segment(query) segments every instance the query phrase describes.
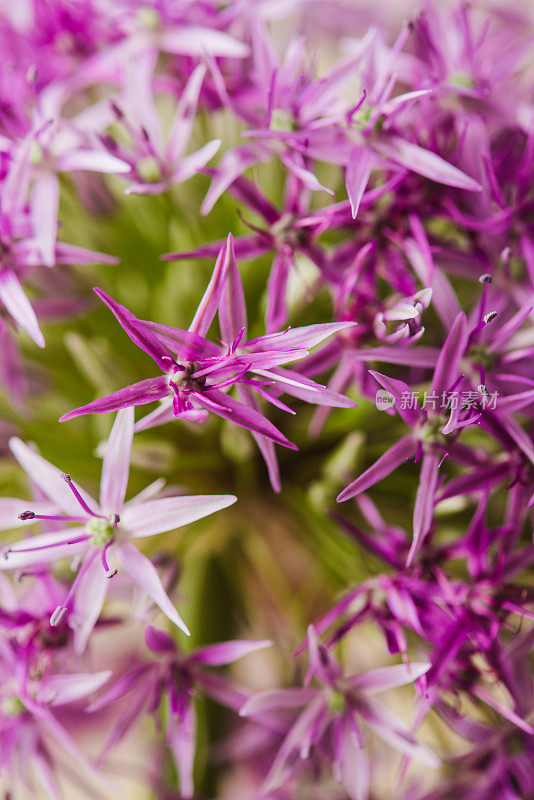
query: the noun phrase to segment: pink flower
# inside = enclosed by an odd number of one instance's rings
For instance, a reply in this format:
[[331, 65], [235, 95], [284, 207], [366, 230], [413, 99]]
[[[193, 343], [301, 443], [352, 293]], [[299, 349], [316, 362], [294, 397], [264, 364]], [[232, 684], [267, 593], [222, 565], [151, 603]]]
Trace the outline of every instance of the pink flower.
[[136, 539], [168, 531], [202, 518], [234, 503], [236, 498], [230, 495], [167, 497], [158, 499], [134, 498], [124, 503], [128, 479], [130, 453], [133, 434], [133, 410], [127, 409], [118, 414], [107, 443], [103, 464], [99, 504], [74, 482], [17, 439], [11, 439], [11, 449], [30, 478], [46, 497], [64, 513], [43, 514], [22, 510], [18, 517], [23, 520], [42, 519], [57, 522], [59, 529], [16, 542], [5, 550], [0, 569], [20, 569], [67, 557], [77, 557], [79, 565], [76, 577], [64, 600], [52, 614], [51, 625], [59, 624], [74, 607], [75, 649], [82, 652], [103, 606], [110, 578], [122, 567], [163, 612], [187, 634], [188, 629], [166, 593], [154, 565], [132, 542]]

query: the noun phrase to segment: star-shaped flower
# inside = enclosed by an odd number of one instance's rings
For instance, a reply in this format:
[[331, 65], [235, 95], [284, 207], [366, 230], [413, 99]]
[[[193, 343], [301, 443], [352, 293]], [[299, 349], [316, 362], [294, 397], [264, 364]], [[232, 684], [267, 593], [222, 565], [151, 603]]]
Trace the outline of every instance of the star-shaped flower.
[[10, 442], [12, 451], [31, 479], [48, 499], [64, 513], [47, 515], [21, 510], [20, 520], [45, 519], [58, 522], [58, 529], [16, 542], [5, 550], [0, 569], [18, 569], [66, 557], [77, 556], [80, 564], [76, 577], [62, 604], [58, 605], [51, 618], [51, 625], [59, 624], [75, 607], [75, 647], [78, 652], [83, 651], [104, 603], [109, 580], [120, 565], [175, 624], [188, 634], [188, 629], [169, 598], [153, 564], [133, 543], [138, 538], [173, 530], [231, 505], [237, 498], [231, 495], [186, 496], [149, 499], [138, 497], [124, 502], [128, 479], [130, 454], [133, 435], [133, 409], [120, 411], [108, 440], [103, 462], [99, 504], [64, 474], [15, 437]]

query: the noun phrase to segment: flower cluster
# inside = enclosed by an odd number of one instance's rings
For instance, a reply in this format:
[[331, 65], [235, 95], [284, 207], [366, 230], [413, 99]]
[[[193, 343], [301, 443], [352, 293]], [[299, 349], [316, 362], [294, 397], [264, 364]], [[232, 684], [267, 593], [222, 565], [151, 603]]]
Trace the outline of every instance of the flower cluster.
[[[534, 795], [533, 572], [534, 441], [534, 100], [532, 94], [534, 23], [524, 12], [427, 1], [403, 26], [356, 0], [298, 0], [288, 3], [201, 0], [34, 0], [0, 10], [0, 509], [0, 793], [7, 798], [71, 796], [73, 783], [89, 797], [116, 796], [119, 789], [159, 798], [242, 800], [448, 800], [523, 800]], [[94, 454], [102, 459], [99, 500], [76, 482], [95, 489]]]

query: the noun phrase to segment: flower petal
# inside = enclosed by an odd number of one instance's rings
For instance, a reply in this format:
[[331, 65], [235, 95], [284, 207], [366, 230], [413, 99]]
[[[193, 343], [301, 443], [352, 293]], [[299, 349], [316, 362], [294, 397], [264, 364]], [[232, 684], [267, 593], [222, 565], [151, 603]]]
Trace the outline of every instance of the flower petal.
[[40, 347], [44, 347], [45, 343], [43, 335], [40, 330], [36, 315], [28, 299], [25, 294], [19, 281], [14, 272], [8, 268], [4, 268], [0, 270], [0, 300], [18, 325], [26, 331], [36, 344]]
[[118, 411], [113, 427], [109, 436], [103, 460], [100, 496], [100, 507], [106, 513], [118, 513], [122, 509], [128, 481], [131, 449], [133, 437], [134, 416], [133, 407]]
[[106, 413], [132, 406], [147, 404], [166, 397], [169, 392], [169, 387], [165, 376], [143, 380], [94, 401], [86, 405], [73, 410], [63, 415], [59, 421], [63, 422], [81, 415], [95, 413]]
[[148, 501], [143, 503], [127, 504], [121, 517], [121, 523], [133, 537], [139, 537], [149, 536], [172, 530], [208, 516], [233, 504], [238, 499], [232, 495], [206, 495], [200, 496], [169, 497]]
[[[9, 442], [11, 451], [30, 479], [52, 502], [70, 516], [85, 516], [79, 504], [63, 478], [63, 473], [16, 437], [12, 437]], [[73, 481], [72, 483], [89, 507], [96, 511], [97, 505], [90, 495]]]
[[129, 542], [123, 541], [118, 544], [117, 549], [122, 565], [132, 578], [151, 598], [169, 619], [187, 635], [190, 635], [189, 631], [164, 589], [156, 569], [150, 560]]

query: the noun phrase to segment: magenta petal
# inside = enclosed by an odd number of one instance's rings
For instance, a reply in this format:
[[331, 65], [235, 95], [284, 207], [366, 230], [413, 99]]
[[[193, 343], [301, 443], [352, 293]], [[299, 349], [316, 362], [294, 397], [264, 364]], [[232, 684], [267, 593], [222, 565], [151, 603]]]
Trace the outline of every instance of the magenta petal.
[[434, 510], [434, 502], [438, 476], [438, 468], [441, 457], [439, 452], [430, 451], [424, 453], [423, 457], [419, 484], [414, 507], [413, 526], [413, 540], [407, 560], [407, 567], [411, 564], [414, 556], [431, 527]]
[[[78, 537], [84, 528], [72, 528], [68, 530], [63, 530], [56, 532], [46, 533], [23, 539], [9, 545], [9, 553], [7, 558], [0, 555], [0, 570], [16, 570], [65, 558], [70, 558], [82, 552], [87, 546], [87, 541], [81, 541], [71, 544], [67, 543]], [[23, 548], [26, 552], [16, 552]], [[34, 548], [46, 548], [44, 549], [32, 549]]]
[[115, 174], [126, 173], [131, 170], [130, 165], [103, 150], [84, 150], [80, 149], [68, 153], [58, 159], [57, 166], [58, 170], [69, 172], [75, 170], [92, 171]]
[[100, 298], [111, 310], [125, 331], [135, 344], [146, 352], [150, 357], [154, 359], [163, 372], [167, 372], [170, 364], [170, 357], [165, 347], [163, 347], [156, 337], [146, 330], [144, 326], [135, 324], [139, 321], [128, 309], [115, 301], [108, 295], [100, 289], [95, 287], [94, 291]]
[[47, 677], [43, 682], [42, 687], [37, 695], [37, 701], [54, 705], [61, 705], [78, 701], [86, 697], [99, 689], [108, 681], [112, 674], [110, 670], [100, 672], [86, 673], [55, 674]]
[[416, 448], [416, 441], [412, 434], [408, 434], [399, 440], [383, 455], [370, 467], [356, 479], [344, 490], [340, 494], [337, 499], [338, 503], [349, 499], [359, 493], [366, 490], [381, 480], [392, 472], [401, 464], [415, 454]]
[[345, 172], [345, 179], [347, 192], [351, 206], [352, 218], [355, 219], [357, 215], [360, 203], [371, 173], [371, 156], [369, 148], [365, 146], [354, 146], [349, 153], [349, 158]]
[[468, 340], [466, 316], [462, 311], [456, 318], [442, 348], [437, 361], [431, 386], [431, 391], [439, 396], [444, 392], [448, 391], [454, 383], [458, 376], [460, 362], [464, 355]]
[[345, 408], [356, 408], [356, 403], [344, 395], [334, 392], [325, 386], [317, 383], [297, 372], [283, 368], [277, 368], [272, 371], [264, 369], [253, 369], [254, 373], [273, 381], [277, 389], [313, 404]]
[[243, 427], [260, 434], [280, 445], [296, 450], [297, 446], [292, 443], [271, 423], [259, 412], [219, 390], [214, 389], [195, 394], [195, 398], [198, 403], [208, 410]]
[[255, 695], [246, 702], [239, 712], [241, 716], [251, 716], [269, 711], [283, 709], [294, 709], [306, 705], [319, 695], [318, 689], [312, 688], [295, 688], [261, 692]]
[[227, 244], [228, 260], [227, 279], [223, 290], [218, 313], [222, 338], [228, 346], [240, 331], [244, 331], [243, 337], [246, 337], [247, 315], [243, 287], [235, 255], [233, 237], [229, 234]]
[[471, 191], [481, 191], [482, 187], [478, 182], [434, 153], [421, 147], [396, 136], [389, 136], [381, 139], [375, 143], [375, 148], [380, 155], [388, 158], [406, 168], [439, 183]]
[[[273, 442], [269, 439], [252, 430], [251, 433], [259, 449], [266, 464], [272, 488], [278, 494], [281, 490], [281, 485], [280, 472]], [[237, 387], [239, 395], [243, 402], [251, 407], [259, 413], [259, 405], [249, 386], [242, 385]]]
[[105, 413], [132, 406], [147, 404], [163, 398], [169, 394], [169, 387], [165, 376], [147, 379], [131, 385], [65, 414], [59, 420], [65, 421], [81, 415], [95, 413]]
[[288, 314], [286, 299], [288, 281], [291, 268], [294, 267], [294, 255], [283, 248], [276, 253], [268, 279], [267, 290], [268, 299], [265, 322], [267, 331], [272, 332], [277, 330], [286, 322]]
[[401, 380], [390, 378], [373, 370], [369, 370], [370, 374], [375, 378], [381, 386], [391, 394], [394, 399], [394, 406], [401, 417], [410, 427], [413, 427], [421, 417], [421, 410], [417, 398], [413, 393], [409, 386]]

